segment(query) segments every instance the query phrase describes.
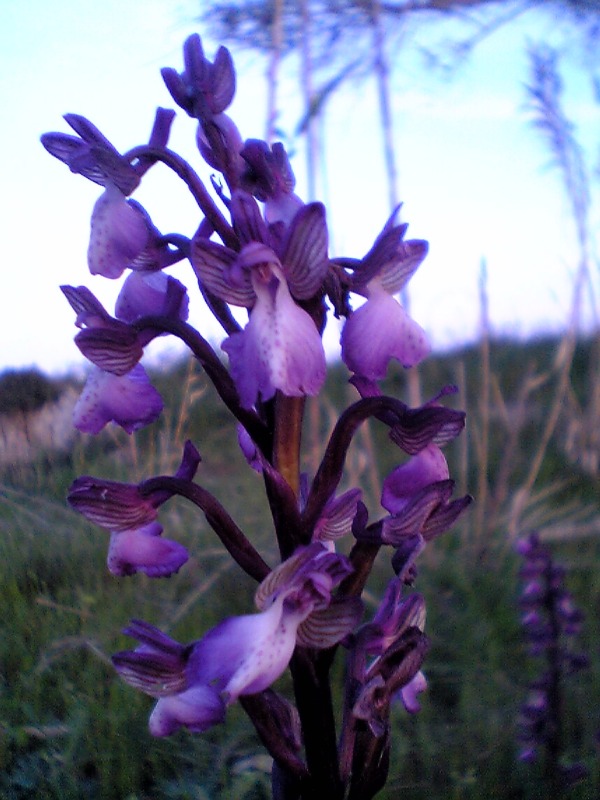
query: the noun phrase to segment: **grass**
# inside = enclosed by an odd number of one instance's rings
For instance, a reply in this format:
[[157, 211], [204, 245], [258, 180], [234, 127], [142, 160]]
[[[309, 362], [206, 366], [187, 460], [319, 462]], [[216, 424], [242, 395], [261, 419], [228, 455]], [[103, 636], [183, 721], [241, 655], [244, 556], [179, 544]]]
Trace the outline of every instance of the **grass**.
[[[238, 450], [233, 423], [195, 369], [185, 363], [160, 380], [169, 414], [135, 441], [113, 433], [79, 441], [70, 454], [5, 471], [0, 486], [0, 616], [3, 628], [0, 640], [0, 797], [15, 798], [141, 800], [269, 797], [269, 763], [240, 707], [231, 708], [226, 724], [197, 737], [182, 732], [166, 740], [153, 740], [146, 729], [151, 701], [118, 681], [109, 663], [110, 654], [129, 644], [119, 631], [133, 615], [163, 626], [183, 641], [196, 638], [225, 615], [249, 611], [254, 586], [234, 571], [204, 520], [178, 499], [160, 511], [165, 529], [189, 547], [193, 557], [177, 577], [155, 583], [143, 576], [117, 580], [105, 568], [107, 535], [65, 507], [64, 496], [71, 479], [83, 472], [109, 478], [135, 480], [174, 469], [184, 440], [191, 437], [203, 456], [197, 479], [218, 496], [270, 562], [276, 562], [260, 477], [247, 468]], [[519, 629], [517, 558], [512, 549], [511, 500], [526, 479], [540, 423], [551, 395], [554, 341], [542, 341], [520, 346], [510, 342], [491, 343], [489, 356], [490, 408], [478, 406], [482, 352], [471, 349], [432, 359], [422, 370], [424, 396], [433, 396], [444, 383], [462, 384], [456, 404], [469, 409], [469, 428], [464, 446], [459, 440], [448, 451], [452, 474], [467, 488], [486, 486], [484, 511], [475, 513], [428, 548], [421, 561], [417, 588], [427, 597], [430, 649], [425, 666], [430, 688], [416, 717], [395, 708], [391, 778], [380, 798], [428, 799], [543, 798], [544, 785], [536, 768], [516, 762], [515, 723], [532, 671]], [[583, 800], [597, 796], [600, 783], [594, 748], [600, 708], [600, 606], [598, 477], [572, 461], [563, 444], [569, 422], [563, 414], [545, 451], [533, 493], [524, 501], [519, 526], [540, 519], [548, 524], [558, 558], [569, 568], [569, 585], [587, 618], [582, 643], [593, 662], [569, 689], [565, 710], [569, 756], [585, 761], [592, 776], [568, 795]], [[378, 482], [395, 464], [399, 453], [389, 446], [382, 429], [365, 427], [352, 447], [347, 465], [348, 483], [360, 480], [374, 517]], [[350, 401], [343, 372], [333, 367], [323, 408], [309, 420], [322, 427], [317, 435], [307, 430], [307, 468], [313, 465], [336, 413]], [[576, 350], [571, 392], [580, 405], [589, 395], [585, 373], [593, 353], [593, 343], [582, 342]], [[369, 590], [376, 598], [391, 575], [388, 558], [380, 558]], [[389, 382], [386, 392], [406, 396], [400, 371]], [[519, 426], [508, 467], [503, 462], [511, 426]], [[538, 389], [522, 390], [533, 374], [545, 376]], [[487, 440], [486, 473], [482, 477], [480, 441]]]

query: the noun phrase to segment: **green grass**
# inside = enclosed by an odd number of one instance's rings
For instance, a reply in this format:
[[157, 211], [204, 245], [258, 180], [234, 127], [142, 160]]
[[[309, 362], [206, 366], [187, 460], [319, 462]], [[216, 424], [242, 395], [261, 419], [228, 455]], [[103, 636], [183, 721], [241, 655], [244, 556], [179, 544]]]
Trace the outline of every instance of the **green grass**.
[[[118, 681], [109, 663], [110, 654], [131, 643], [119, 631], [133, 615], [167, 628], [181, 641], [196, 638], [226, 614], [250, 612], [254, 585], [234, 570], [203, 518], [178, 499], [160, 510], [165, 531], [189, 547], [192, 558], [177, 577], [155, 582], [143, 576], [115, 580], [105, 569], [107, 535], [67, 508], [64, 498], [69, 482], [80, 473], [131, 481], [174, 470], [185, 438], [191, 437], [204, 457], [196, 479], [216, 494], [269, 561], [275, 563], [272, 533], [260, 477], [246, 468], [237, 446], [234, 425], [203, 378], [185, 366], [161, 381], [169, 413], [133, 445], [127, 437], [108, 432], [92, 440], [82, 437], [70, 455], [4, 471], [0, 485], [0, 798], [135, 800], [269, 798], [269, 762], [240, 707], [230, 708], [227, 723], [199, 737], [181, 733], [162, 741], [149, 736], [146, 723], [152, 701]], [[408, 800], [546, 798], [540, 773], [516, 761], [515, 722], [533, 668], [525, 651], [519, 627], [517, 560], [498, 515], [495, 529], [473, 530], [472, 516], [429, 547], [420, 563], [417, 587], [426, 597], [431, 648], [424, 667], [430, 684], [418, 716], [394, 708], [391, 779], [380, 797]], [[592, 659], [591, 667], [570, 685], [565, 708], [570, 756], [586, 761], [593, 775], [567, 796], [583, 800], [597, 797], [600, 784], [594, 742], [600, 723], [600, 581], [598, 536], [557, 539], [556, 555], [569, 569], [569, 585], [587, 618], [581, 641]], [[467, 465], [458, 442], [447, 451], [453, 473], [475, 490], [479, 476], [475, 440], [483, 422], [476, 402], [478, 355], [474, 349], [431, 360], [423, 371], [425, 397], [467, 375], [462, 395], [450, 403], [470, 406], [470, 437]], [[566, 484], [547, 498], [548, 513], [561, 514], [559, 503], [591, 504], [598, 515], [597, 479], [566, 463], [557, 432], [549, 448], [541, 476], [542, 486], [566, 475]], [[358, 475], [368, 484], [397, 464], [400, 454], [389, 445], [384, 430], [372, 425], [353, 445], [348, 462], [349, 483]], [[551, 365], [551, 342], [520, 349], [503, 342], [493, 348], [494, 368], [501, 377], [505, 403], [510, 403], [518, 393], [527, 363], [535, 360], [543, 370]], [[350, 400], [342, 370], [332, 369], [327, 396], [331, 409], [341, 410]], [[489, 486], [493, 491], [505, 430], [494, 421], [490, 429]], [[387, 554], [379, 560], [369, 590], [375, 598], [392, 575]], [[585, 400], [585, 367], [589, 353], [578, 351], [573, 390]], [[523, 443], [510, 478], [509, 495], [517, 488], [527, 465], [527, 443]], [[387, 388], [398, 397], [407, 396], [399, 372]], [[322, 445], [331, 414], [319, 417], [324, 428], [315, 440]], [[375, 517], [375, 489], [365, 495]], [[543, 395], [531, 399], [531, 409], [544, 402]]]

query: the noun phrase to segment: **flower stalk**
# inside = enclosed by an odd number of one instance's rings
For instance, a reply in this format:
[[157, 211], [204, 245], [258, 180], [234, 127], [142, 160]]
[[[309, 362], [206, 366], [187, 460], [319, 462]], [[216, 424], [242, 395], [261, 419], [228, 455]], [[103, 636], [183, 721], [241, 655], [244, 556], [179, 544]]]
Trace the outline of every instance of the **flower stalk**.
[[[92, 366], [73, 419], [80, 432], [97, 433], [107, 425], [118, 425], [130, 434], [159, 420], [164, 403], [141, 363], [156, 337], [170, 335], [180, 340], [205, 373], [232, 418], [232, 429], [250, 469], [261, 474], [270, 514], [261, 524], [273, 532], [281, 563], [262, 553], [254, 538], [202, 484], [198, 449], [187, 441], [176, 474], [150, 476], [135, 485], [84, 475], [73, 482], [67, 499], [72, 507], [109, 533], [107, 564], [114, 576], [164, 578], [186, 568], [188, 553], [173, 530], [164, 533], [159, 511], [173, 496], [184, 498], [206, 521], [238, 568], [257, 582], [254, 612], [226, 618], [207, 631], [201, 621], [197, 640], [182, 644], [145, 620], [133, 619], [123, 631], [138, 644], [113, 656], [113, 668], [127, 684], [155, 700], [148, 724], [151, 736], [168, 736], [183, 728], [195, 736], [226, 721], [228, 707], [239, 701], [272, 759], [273, 800], [370, 800], [384, 786], [390, 769], [391, 713], [396, 704], [415, 714], [426, 683], [421, 667], [426, 655], [425, 598], [413, 592], [419, 554], [471, 504], [470, 496], [452, 499], [454, 486], [442, 449], [463, 431], [465, 414], [441, 405], [452, 386], [416, 409], [382, 392], [379, 384], [392, 369], [411, 369], [430, 353], [426, 334], [395, 299], [427, 255], [427, 242], [405, 239], [407, 227], [394, 212], [364, 258], [330, 256], [326, 206], [319, 202], [305, 203], [295, 192], [295, 177], [282, 143], [243, 138], [227, 111], [235, 94], [236, 74], [229, 51], [220, 47], [212, 61], [206, 57], [200, 37], [194, 34], [183, 45], [183, 72], [167, 67], [161, 73], [175, 104], [195, 123], [198, 154], [216, 173], [213, 197], [191, 164], [167, 146], [175, 111], [158, 108], [148, 142], [121, 154], [89, 120], [71, 113], [64, 118], [76, 134], [48, 133], [41, 138], [46, 149], [74, 172], [105, 188], [92, 212], [88, 266], [92, 273], [114, 281], [126, 275], [112, 315], [85, 286], [61, 287], [76, 317], [76, 344]], [[306, 402], [322, 393], [328, 367], [322, 337], [329, 312], [344, 319], [339, 352], [359, 397], [339, 414], [313, 475], [303, 473], [302, 437]], [[383, 482], [380, 504], [368, 509], [360, 486], [345, 486], [347, 452], [361, 424], [372, 417], [387, 428], [398, 465]], [[161, 233], [133, 195], [147, 173], [159, 163], [169, 168], [192, 195], [201, 213], [194, 231]], [[168, 274], [169, 266], [187, 260], [201, 296], [225, 333], [221, 358], [189, 317], [188, 288]], [[364, 621], [363, 595], [376, 569], [393, 575], [372, 619]], [[274, 687], [287, 669], [292, 675], [293, 697], [286, 697]], [[345, 686], [334, 692], [334, 663], [345, 661]], [[343, 536], [353, 540], [349, 547], [337, 547]], [[232, 311], [242, 308], [245, 324]]]

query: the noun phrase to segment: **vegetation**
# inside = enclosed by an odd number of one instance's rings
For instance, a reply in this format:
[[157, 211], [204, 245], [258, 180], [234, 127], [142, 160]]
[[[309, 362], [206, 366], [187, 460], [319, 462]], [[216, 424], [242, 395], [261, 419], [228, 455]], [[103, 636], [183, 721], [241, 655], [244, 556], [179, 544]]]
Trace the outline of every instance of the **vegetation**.
[[[261, 526], [266, 515], [256, 473], [248, 471], [232, 437], [233, 422], [217, 402], [210, 386], [193, 364], [185, 362], [156, 377], [171, 413], [135, 440], [109, 432], [93, 439], [83, 436], [68, 456], [5, 471], [0, 486], [0, 610], [3, 628], [0, 644], [0, 796], [8, 798], [111, 798], [122, 800], [176, 798], [268, 798], [270, 764], [241, 709], [233, 707], [227, 724], [196, 737], [184, 733], [154, 741], [147, 732], [148, 700], [119, 681], [107, 659], [127, 641], [118, 632], [133, 614], [154, 622], [184, 642], [228, 614], [248, 612], [254, 587], [235, 572], [219, 544], [181, 501], [172, 501], [161, 513], [161, 520], [193, 554], [176, 580], [163, 582], [158, 593], [144, 575], [115, 580], [104, 567], [107, 543], [103, 533], [67, 508], [63, 498], [70, 481], [81, 472], [131, 481], [172, 470], [179, 458], [184, 440], [191, 437], [205, 459], [197, 479], [224, 501], [268, 560], [269, 532]], [[594, 740], [600, 725], [600, 635], [596, 612], [600, 605], [598, 472], [569, 445], [569, 431], [590, 404], [595, 341], [580, 342], [575, 350], [569, 395], [545, 451], [534, 489], [520, 505], [516, 528], [514, 501], [526, 482], [558, 380], [557, 341], [542, 340], [526, 344], [502, 341], [433, 358], [420, 368], [424, 397], [432, 396], [446, 383], [459, 385], [458, 403], [469, 411], [465, 446], [459, 440], [448, 453], [452, 471], [476, 496], [476, 505], [461, 523], [427, 549], [419, 566], [418, 587], [427, 599], [432, 647], [424, 665], [430, 686], [416, 717], [397, 708], [390, 780], [381, 798], [546, 798], [541, 766], [518, 763], [517, 722], [534, 670], [520, 626], [518, 558], [513, 539], [536, 526], [568, 570], [567, 583], [586, 619], [578, 645], [589, 654], [591, 665], [565, 690], [566, 757], [585, 762], [591, 776], [570, 791], [569, 798], [597, 797], [600, 777], [594, 758]], [[378, 481], [395, 465], [378, 459], [381, 430], [375, 426], [362, 430], [346, 464], [349, 478], [363, 472], [373, 488], [366, 500], [373, 515], [378, 513]], [[311, 417], [306, 439], [319, 453], [330, 422], [353, 396], [344, 367], [332, 367], [324, 412]], [[392, 395], [404, 396], [404, 375], [398, 370], [384, 389]], [[386, 558], [376, 574], [383, 585], [391, 575]]]
[[0, 414], [26, 413], [42, 407], [45, 403], [52, 402], [58, 398], [60, 390], [52, 381], [36, 369], [27, 369], [23, 370], [6, 370], [0, 374]]

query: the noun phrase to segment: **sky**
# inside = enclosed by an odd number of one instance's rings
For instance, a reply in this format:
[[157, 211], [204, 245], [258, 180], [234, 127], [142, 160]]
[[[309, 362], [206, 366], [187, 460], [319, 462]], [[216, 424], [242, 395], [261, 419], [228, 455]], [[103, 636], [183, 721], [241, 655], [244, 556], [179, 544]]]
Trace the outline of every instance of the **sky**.
[[[428, 239], [431, 251], [410, 285], [411, 312], [439, 350], [475, 340], [480, 330], [480, 279], [485, 261], [490, 322], [493, 333], [523, 337], [563, 329], [569, 316], [577, 254], [568, 203], [539, 133], [532, 128], [524, 87], [528, 77], [526, 43], [553, 36], [553, 22], [531, 13], [484, 40], [467, 60], [449, 75], [423, 66], [420, 50], [448, 36], [448, 27], [408, 30], [402, 50], [395, 53], [392, 77], [395, 140], [397, 145], [402, 219], [409, 223], [409, 237]], [[160, 78], [161, 66], [182, 67], [181, 44], [192, 31], [203, 34], [194, 18], [202, 3], [171, 0], [4, 0], [0, 14], [0, 99], [4, 112], [1, 133], [3, 203], [0, 218], [3, 246], [2, 267], [0, 369], [34, 367], [60, 375], [85, 363], [73, 343], [74, 316], [58, 287], [62, 284], [86, 285], [111, 309], [120, 284], [89, 275], [86, 258], [90, 214], [100, 189], [47, 154], [38, 141], [43, 131], [70, 131], [61, 115], [70, 112], [86, 116], [122, 151], [147, 141], [156, 106], [175, 107]], [[328, 105], [325, 120], [325, 179], [321, 186], [331, 232], [331, 254], [359, 257], [366, 253], [389, 214], [375, 84], [365, 81], [352, 83]], [[151, 170], [134, 196], [145, 206], [159, 229], [192, 235], [200, 219], [186, 189], [162, 167]], [[238, 95], [230, 112], [245, 138], [265, 136], [264, 64], [256, 54], [232, 51], [238, 70]], [[575, 57], [564, 61], [565, 105], [593, 165], [599, 141], [599, 111], [585, 70]], [[179, 110], [170, 144], [209, 179], [194, 145], [195, 124]], [[211, 339], [220, 336], [198, 298], [191, 269], [180, 266], [171, 272], [191, 286], [191, 322]], [[283, 82], [281, 127], [291, 132], [301, 113], [296, 85], [290, 76]], [[301, 197], [306, 190], [301, 141], [293, 161]], [[158, 344], [153, 358], [174, 358], [180, 350], [171, 341]], [[332, 353], [337, 332], [329, 333], [328, 345]], [[216, 43], [206, 42], [207, 56], [213, 55]]]

